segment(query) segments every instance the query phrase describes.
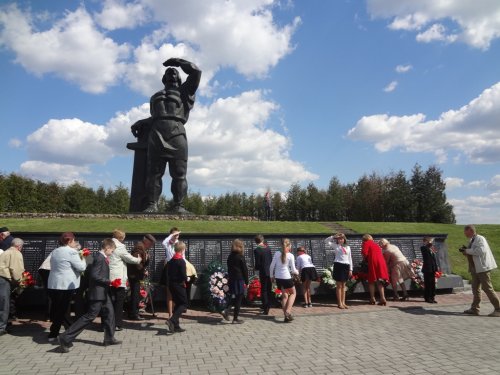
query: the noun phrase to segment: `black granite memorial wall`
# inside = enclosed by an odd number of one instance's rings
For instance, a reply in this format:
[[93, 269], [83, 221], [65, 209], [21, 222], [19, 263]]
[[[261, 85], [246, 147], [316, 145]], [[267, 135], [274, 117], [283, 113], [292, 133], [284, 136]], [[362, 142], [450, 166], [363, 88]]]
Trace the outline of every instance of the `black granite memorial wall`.
[[[229, 254], [232, 240], [236, 238], [242, 239], [245, 244], [245, 254], [250, 274], [254, 274], [254, 261], [253, 252], [255, 245], [252, 235], [244, 234], [239, 235], [231, 234], [187, 234], [183, 233], [181, 238], [187, 245], [186, 257], [196, 268], [199, 273], [212, 261], [217, 260], [224, 265]], [[334, 256], [333, 249], [325, 242], [326, 236], [321, 234], [281, 235], [268, 234], [265, 238], [273, 253], [281, 248], [281, 239], [287, 237], [291, 239], [294, 255], [298, 246], [305, 246], [319, 272], [333, 264]], [[26, 270], [30, 271], [34, 276], [38, 277], [37, 269], [50, 252], [57, 247], [57, 239], [60, 233], [16, 233], [16, 236], [22, 238], [25, 242], [23, 253]], [[392, 243], [400, 248], [403, 253], [410, 261], [414, 259], [421, 259], [420, 248], [423, 236], [419, 234], [379, 234], [373, 235], [375, 239], [386, 238]], [[165, 257], [165, 251], [160, 242], [167, 236], [164, 234], [153, 234], [159, 240], [150, 251], [150, 260], [149, 271], [150, 279], [153, 283], [159, 280]], [[447, 234], [434, 234], [439, 255], [438, 260], [440, 266], [444, 273], [451, 273], [446, 242]], [[101, 233], [76, 233], [77, 239], [83, 247], [97, 252], [100, 248], [100, 241], [107, 236]], [[350, 235], [347, 243], [351, 246], [354, 265], [358, 265], [362, 258], [361, 253], [362, 235]], [[142, 235], [128, 234], [124, 243], [130, 252], [135, 242], [141, 240]]]

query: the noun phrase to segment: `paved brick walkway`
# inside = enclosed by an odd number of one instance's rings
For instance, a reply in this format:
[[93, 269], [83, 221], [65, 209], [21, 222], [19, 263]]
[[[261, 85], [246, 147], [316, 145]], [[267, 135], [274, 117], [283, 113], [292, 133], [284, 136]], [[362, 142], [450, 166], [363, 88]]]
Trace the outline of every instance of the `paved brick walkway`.
[[425, 304], [419, 296], [406, 303], [389, 303], [387, 307], [371, 306], [360, 300], [350, 300], [351, 309], [343, 312], [326, 300], [318, 303], [311, 309], [304, 309], [298, 304], [294, 307], [295, 321], [284, 325], [279, 309], [271, 310], [274, 316], [258, 317], [258, 308], [243, 308], [244, 325], [234, 325], [223, 322], [217, 314], [210, 314], [201, 310], [190, 310], [180, 323], [188, 330], [182, 334], [166, 335], [163, 312], [143, 323], [129, 322], [125, 330], [116, 334], [123, 344], [104, 348], [101, 344], [104, 334], [97, 331], [98, 323], [81, 334], [70, 353], [60, 354], [57, 346], [48, 343], [46, 339], [48, 323], [28, 316], [14, 324], [11, 335], [0, 336], [0, 374], [16, 375], [43, 374], [247, 374], [425, 374], [500, 374], [500, 319], [484, 316], [492, 310], [490, 303], [485, 301], [481, 317], [461, 315], [473, 297], [467, 293], [438, 296], [439, 305]]

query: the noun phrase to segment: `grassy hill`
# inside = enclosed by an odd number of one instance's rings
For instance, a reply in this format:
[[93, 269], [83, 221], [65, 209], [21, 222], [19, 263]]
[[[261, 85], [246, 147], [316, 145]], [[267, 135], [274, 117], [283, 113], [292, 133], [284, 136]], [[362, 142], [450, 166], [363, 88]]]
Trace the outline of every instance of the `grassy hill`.
[[[129, 233], [142, 233], [146, 232], [159, 233], [166, 232], [173, 226], [178, 226], [184, 233], [273, 233], [277, 234], [294, 233], [319, 233], [330, 234], [331, 230], [323, 224], [314, 222], [272, 222], [250, 221], [196, 221], [192, 220], [180, 221], [155, 220], [147, 219], [116, 219], [112, 218], [102, 219], [73, 218], [29, 219], [14, 219], [2, 218], [0, 224], [8, 226], [13, 232], [61, 232], [65, 231], [84, 232], [110, 232], [117, 227]], [[442, 234], [448, 234], [448, 242], [449, 256], [453, 272], [469, 280], [470, 276], [467, 270], [467, 263], [465, 257], [457, 250], [461, 245], [466, 244], [467, 240], [463, 234], [463, 225], [420, 223], [353, 222], [340, 222], [338, 223], [359, 233], [368, 233], [372, 234], [383, 233]], [[486, 237], [494, 253], [498, 264], [500, 265], [500, 225], [477, 225], [478, 232]], [[500, 271], [496, 270], [492, 274], [493, 282], [496, 290], [500, 290]]]
[[12, 232], [62, 232], [66, 231], [81, 232], [97, 232], [110, 233], [114, 228], [119, 228], [128, 233], [142, 233], [146, 232], [157, 233], [167, 233], [171, 227], [176, 226], [186, 233], [198, 234], [223, 233], [248, 233], [252, 234], [259, 233], [320, 233], [329, 234], [330, 230], [322, 224], [314, 222], [238, 221], [187, 220], [181, 221], [146, 219], [133, 219], [101, 218], [97, 219], [79, 218], [55, 218], [43, 219], [39, 218], [33, 219], [24, 218], [20, 219], [0, 219], [0, 225], [9, 227]]

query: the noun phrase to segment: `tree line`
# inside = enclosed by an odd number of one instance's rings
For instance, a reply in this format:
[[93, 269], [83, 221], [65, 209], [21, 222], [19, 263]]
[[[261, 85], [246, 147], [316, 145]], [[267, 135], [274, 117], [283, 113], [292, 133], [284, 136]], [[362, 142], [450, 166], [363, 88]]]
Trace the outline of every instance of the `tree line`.
[[[412, 170], [411, 176], [407, 177], [404, 171], [393, 172], [384, 176], [374, 173], [362, 176], [356, 183], [342, 184], [336, 176], [331, 179], [326, 189], [319, 188], [312, 183], [303, 188], [297, 183], [291, 185], [286, 195], [276, 192], [269, 196], [272, 220], [305, 221], [378, 221], [456, 223], [453, 208], [446, 200], [445, 187], [441, 169], [431, 165], [426, 171], [417, 163]], [[121, 185], [106, 190], [102, 187], [93, 189], [77, 183], [68, 186], [37, 181], [14, 174], [0, 176], [0, 212], [52, 212], [75, 213], [127, 213], [129, 206], [129, 190]], [[199, 193], [190, 192], [186, 198], [184, 204], [187, 210], [198, 215], [255, 216], [262, 219], [266, 218], [266, 207], [267, 201], [265, 195], [234, 192], [221, 195], [204, 197]], [[162, 195], [159, 204], [160, 210], [165, 213], [170, 202]]]

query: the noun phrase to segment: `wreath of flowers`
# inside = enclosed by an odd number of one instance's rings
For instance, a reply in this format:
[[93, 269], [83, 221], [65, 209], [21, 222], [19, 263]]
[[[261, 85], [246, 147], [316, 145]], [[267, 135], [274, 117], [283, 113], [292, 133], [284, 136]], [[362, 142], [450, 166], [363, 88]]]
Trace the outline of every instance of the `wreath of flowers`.
[[330, 289], [334, 289], [336, 286], [336, 282], [333, 278], [333, 266], [330, 266], [324, 270], [321, 276], [321, 284], [325, 285], [326, 287]]
[[[424, 288], [424, 277], [422, 269], [423, 265], [422, 261], [418, 259], [414, 259], [411, 264], [411, 267], [415, 276], [413, 277], [412, 278], [412, 283], [415, 288], [420, 289]], [[443, 276], [443, 272], [439, 271], [435, 271], [435, 277], [436, 281]]]
[[413, 286], [417, 289], [421, 289], [424, 288], [424, 278], [422, 270], [423, 263], [422, 261], [418, 259], [414, 259], [411, 263], [411, 267], [413, 271], [414, 275], [412, 278], [412, 282]]
[[261, 299], [261, 284], [259, 278], [260, 277], [254, 276], [250, 278], [248, 287], [247, 292], [247, 296], [246, 298], [249, 303], [255, 302]]
[[221, 313], [227, 306], [230, 298], [227, 272], [218, 261], [212, 261], [202, 273], [197, 283], [201, 286], [201, 294], [202, 298], [206, 303], [209, 311]]

